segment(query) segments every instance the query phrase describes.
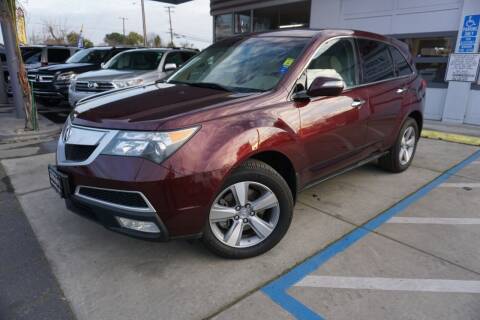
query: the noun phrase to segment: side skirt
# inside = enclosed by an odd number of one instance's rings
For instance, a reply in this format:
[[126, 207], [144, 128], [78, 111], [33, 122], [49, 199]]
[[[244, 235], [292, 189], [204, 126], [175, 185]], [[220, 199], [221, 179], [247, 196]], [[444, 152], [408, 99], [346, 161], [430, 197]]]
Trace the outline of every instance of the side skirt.
[[387, 152], [378, 153], [371, 156], [352, 165], [321, 178], [320, 179], [308, 184], [300, 190], [298, 191], [300, 192], [310, 188], [323, 182], [330, 179], [345, 173], [362, 166], [376, 160], [385, 155], [389, 153], [389, 151], [385, 151]]

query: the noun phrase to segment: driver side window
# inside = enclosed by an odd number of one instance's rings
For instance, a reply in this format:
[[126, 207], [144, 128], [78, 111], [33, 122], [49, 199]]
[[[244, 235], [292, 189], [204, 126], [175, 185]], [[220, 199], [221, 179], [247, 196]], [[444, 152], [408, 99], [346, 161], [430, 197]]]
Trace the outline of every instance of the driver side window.
[[308, 66], [304, 75], [303, 81], [305, 81], [305, 89], [309, 87], [312, 82], [315, 78], [320, 76], [327, 77], [340, 77], [344, 82], [346, 88], [352, 87], [359, 84], [359, 77], [358, 66], [356, 62], [355, 48], [353, 39], [333, 39], [321, 45], [319, 50]]

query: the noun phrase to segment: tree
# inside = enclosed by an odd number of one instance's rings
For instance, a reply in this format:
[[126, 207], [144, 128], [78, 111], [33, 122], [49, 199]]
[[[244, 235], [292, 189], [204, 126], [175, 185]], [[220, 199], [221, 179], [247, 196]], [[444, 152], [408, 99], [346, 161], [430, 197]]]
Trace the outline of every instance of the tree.
[[162, 47], [162, 40], [160, 36], [158, 34], [154, 33], [149, 33], [147, 36], [147, 43], [148, 47]]
[[[78, 45], [79, 35], [80, 37], [79, 33], [72, 31], [66, 35], [66, 38], [69, 45], [73, 46], [77, 46]], [[84, 47], [87, 48], [93, 47], [93, 42], [90, 40], [84, 37], [83, 39], [84, 43]]]
[[134, 32], [130, 32], [126, 37], [125, 40], [125, 44], [129, 45], [134, 46], [142, 45], [144, 42], [144, 38], [138, 33]]
[[106, 34], [104, 38], [104, 42], [111, 46], [116, 46], [120, 45], [125, 44], [125, 37], [121, 34], [117, 32], [112, 32], [114, 33]]
[[66, 44], [67, 27], [62, 23], [55, 23], [52, 21], [44, 21], [44, 41], [46, 44], [55, 45], [62, 45]]

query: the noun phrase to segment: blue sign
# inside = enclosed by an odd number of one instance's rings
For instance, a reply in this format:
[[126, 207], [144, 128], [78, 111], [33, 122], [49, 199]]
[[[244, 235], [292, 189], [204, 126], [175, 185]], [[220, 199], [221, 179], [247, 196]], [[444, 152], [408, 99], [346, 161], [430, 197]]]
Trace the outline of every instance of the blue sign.
[[458, 52], [463, 53], [473, 53], [477, 39], [479, 30], [480, 20], [480, 15], [472, 15], [468, 16], [465, 16], [459, 45]]

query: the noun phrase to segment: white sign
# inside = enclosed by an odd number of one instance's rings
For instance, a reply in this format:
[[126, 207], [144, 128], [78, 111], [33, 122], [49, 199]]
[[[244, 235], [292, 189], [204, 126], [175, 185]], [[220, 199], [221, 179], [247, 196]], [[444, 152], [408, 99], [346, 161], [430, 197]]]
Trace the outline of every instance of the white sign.
[[448, 66], [445, 78], [445, 81], [475, 82], [477, 78], [480, 61], [480, 54], [464, 53], [456, 53], [449, 56]]

